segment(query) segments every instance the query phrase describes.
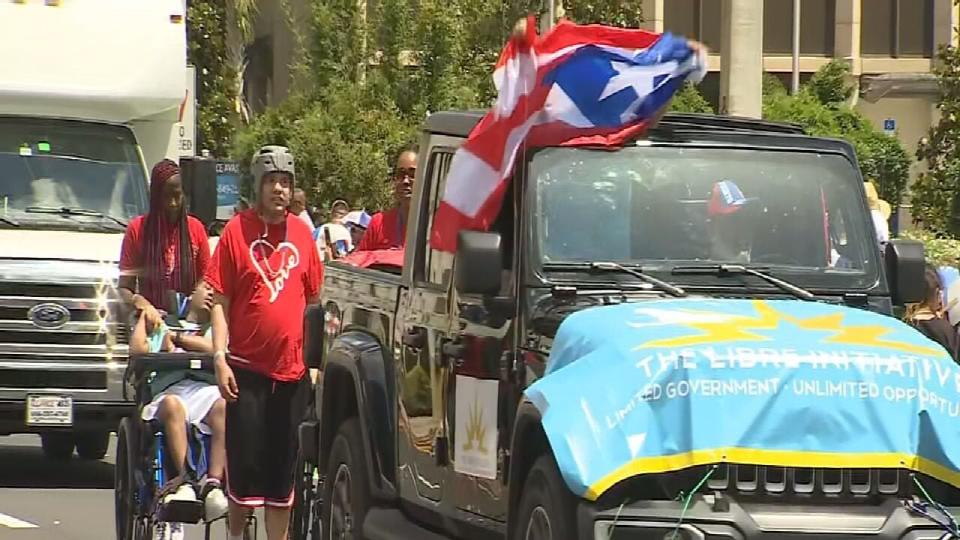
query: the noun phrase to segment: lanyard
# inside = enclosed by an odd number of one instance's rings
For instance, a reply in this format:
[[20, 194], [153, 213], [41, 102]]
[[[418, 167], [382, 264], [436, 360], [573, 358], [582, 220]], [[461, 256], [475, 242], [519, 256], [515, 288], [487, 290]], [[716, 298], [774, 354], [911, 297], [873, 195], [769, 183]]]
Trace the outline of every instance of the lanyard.
[[186, 309], [190, 299], [190, 297], [185, 295], [179, 303], [178, 316], [180, 318], [185, 318], [186, 314]]

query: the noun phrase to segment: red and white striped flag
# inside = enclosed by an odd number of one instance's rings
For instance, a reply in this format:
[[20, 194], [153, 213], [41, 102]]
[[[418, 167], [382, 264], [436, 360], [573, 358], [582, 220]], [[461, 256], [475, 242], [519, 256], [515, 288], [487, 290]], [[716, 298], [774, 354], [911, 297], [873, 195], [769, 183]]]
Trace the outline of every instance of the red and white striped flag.
[[537, 37], [532, 16], [527, 22], [525, 36], [512, 38], [502, 52], [493, 74], [498, 96], [494, 106], [473, 130], [467, 140], [455, 154], [448, 174], [446, 188], [435, 217], [431, 238], [432, 248], [455, 252], [459, 230], [486, 230], [498, 215], [520, 146], [590, 145], [617, 146], [642, 132], [687, 79], [699, 81], [706, 72], [706, 60], [702, 50], [696, 50], [684, 39], [672, 35], [594, 25], [577, 25], [564, 20], [542, 38]]

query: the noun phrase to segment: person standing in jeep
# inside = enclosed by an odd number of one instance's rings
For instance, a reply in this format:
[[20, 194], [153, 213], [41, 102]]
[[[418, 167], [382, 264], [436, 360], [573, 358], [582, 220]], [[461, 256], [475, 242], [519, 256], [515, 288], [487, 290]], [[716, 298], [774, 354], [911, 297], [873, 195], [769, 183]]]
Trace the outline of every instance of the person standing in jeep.
[[418, 150], [415, 145], [402, 150], [398, 157], [393, 173], [395, 207], [376, 214], [372, 217], [366, 232], [356, 250], [360, 251], [369, 251], [404, 247], [406, 234], [406, 226], [416, 173], [417, 166]]
[[[306, 410], [310, 389], [303, 357], [303, 314], [308, 303], [317, 303], [324, 270], [310, 232], [302, 220], [287, 211], [295, 178], [294, 158], [287, 148], [279, 146], [265, 146], [255, 154], [251, 167], [255, 182], [256, 201], [252, 208], [237, 215], [226, 226], [206, 277], [216, 294], [212, 318], [216, 376], [221, 393], [226, 400], [227, 493], [230, 501], [229, 530], [230, 539], [240, 539], [248, 513], [255, 507], [266, 506], [266, 529], [269, 540], [287, 539], [290, 507], [293, 501], [293, 477], [296, 454], [296, 429]], [[230, 355], [225, 354], [229, 336]]]

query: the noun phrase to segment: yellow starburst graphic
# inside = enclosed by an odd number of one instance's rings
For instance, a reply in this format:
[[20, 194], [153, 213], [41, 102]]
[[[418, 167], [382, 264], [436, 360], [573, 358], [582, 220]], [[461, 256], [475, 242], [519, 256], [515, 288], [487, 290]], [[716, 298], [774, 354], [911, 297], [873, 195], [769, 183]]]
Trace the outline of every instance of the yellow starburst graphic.
[[483, 411], [477, 395], [475, 393], [473, 404], [470, 409], [466, 427], [467, 439], [463, 446], [463, 451], [471, 451], [475, 449], [481, 453], [487, 453], [484, 441], [486, 436], [486, 429], [484, 425]]
[[732, 316], [724, 320], [692, 323], [684, 325], [700, 333], [671, 338], [657, 339], [645, 343], [638, 348], [678, 348], [699, 345], [751, 341], [772, 341], [772, 337], [756, 332], [767, 330], [776, 330], [784, 320], [803, 330], [830, 332], [834, 335], [823, 338], [820, 343], [855, 345], [886, 349], [915, 354], [939, 356], [943, 352], [936, 348], [912, 344], [904, 341], [881, 339], [894, 331], [891, 327], [876, 325], [845, 325], [844, 321], [845, 313], [836, 313], [805, 318], [799, 318], [780, 312], [763, 300], [754, 300], [752, 304], [756, 312], [755, 316]]

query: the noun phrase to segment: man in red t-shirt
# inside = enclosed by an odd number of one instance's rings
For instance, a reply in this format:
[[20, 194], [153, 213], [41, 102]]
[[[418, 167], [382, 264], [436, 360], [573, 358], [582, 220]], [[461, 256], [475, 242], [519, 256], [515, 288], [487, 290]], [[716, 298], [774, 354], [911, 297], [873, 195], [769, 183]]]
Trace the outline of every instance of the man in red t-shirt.
[[125, 303], [144, 315], [149, 331], [161, 322], [160, 310], [166, 310], [166, 291], [173, 290], [192, 295], [197, 284], [203, 277], [210, 260], [209, 240], [202, 222], [186, 213], [179, 166], [169, 160], [163, 160], [155, 165], [151, 172], [149, 212], [135, 218], [128, 224], [121, 247], [119, 292]]
[[391, 249], [403, 249], [405, 245], [406, 225], [417, 168], [418, 151], [416, 147], [409, 147], [401, 152], [397, 160], [393, 175], [395, 207], [383, 212], [379, 212], [373, 216], [357, 251], [367, 251]]
[[266, 146], [258, 151], [251, 166], [257, 198], [254, 207], [235, 216], [226, 225], [215, 252], [206, 279], [216, 294], [212, 318], [216, 374], [221, 393], [226, 400], [227, 493], [230, 500], [229, 538], [241, 538], [247, 515], [255, 507], [266, 505], [266, 531], [269, 540], [286, 540], [293, 495], [297, 429], [309, 403], [310, 383], [303, 358], [303, 318], [307, 304], [318, 302], [323, 270], [315, 243], [304, 221], [286, 211], [294, 184], [294, 160], [286, 147]]

